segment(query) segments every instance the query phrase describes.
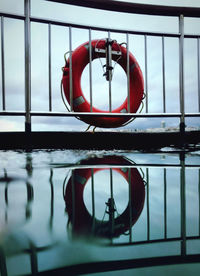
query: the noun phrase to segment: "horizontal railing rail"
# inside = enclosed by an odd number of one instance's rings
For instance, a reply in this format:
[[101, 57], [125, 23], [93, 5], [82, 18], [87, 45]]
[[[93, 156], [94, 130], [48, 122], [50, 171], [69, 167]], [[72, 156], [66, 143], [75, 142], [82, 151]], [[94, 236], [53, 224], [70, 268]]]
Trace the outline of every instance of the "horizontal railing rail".
[[79, 6], [92, 8], [106, 10], [121, 12], [130, 13], [142, 14], [151, 15], [174, 16], [179, 16], [181, 13], [185, 16], [192, 17], [199, 17], [200, 12], [200, 8], [173, 6], [159, 5], [145, 4], [133, 3], [124, 1], [104, 0], [70, 0], [46, 0], [48, 1], [61, 3], [74, 5]]
[[[106, 117], [104, 116], [113, 117], [129, 117], [131, 116], [137, 118], [151, 118], [170, 117], [181, 117], [181, 113], [149, 113], [145, 114], [131, 113], [121, 114], [123, 113], [103, 113], [105, 112], [99, 113], [94, 112], [93, 111], [92, 116], [97, 117]], [[61, 116], [68, 117], [74, 116], [87, 117], [91, 115], [91, 113], [89, 112], [75, 112], [71, 113], [61, 112], [48, 112], [42, 111], [44, 112], [35, 111], [31, 111], [30, 114], [32, 116], [53, 116], [57, 117]], [[22, 111], [0, 111], [0, 116], [24, 116], [26, 112]], [[185, 117], [200, 117], [199, 113], [184, 113]]]
[[[109, 28], [92, 25], [88, 25], [80, 24], [69, 22], [58, 20], [47, 18], [38, 17], [34, 16], [30, 16], [30, 21], [37, 23], [51, 24], [54, 25], [59, 26], [76, 28], [83, 29], [88, 29], [100, 31], [107, 31], [121, 33], [125, 33], [126, 35], [127, 31], [129, 34], [142, 35], [156, 36], [163, 37], [161, 36], [170, 37], [174, 37], [178, 38], [181, 34], [178, 32], [168, 32], [148, 31], [138, 31], [140, 30], [113, 28], [109, 27]], [[3, 12], [0, 11], [0, 16], [3, 17], [8, 18], [21, 20], [25, 20], [25, 16], [23, 15], [11, 13]], [[193, 34], [185, 33], [184, 36], [186, 38], [200, 38], [200, 34]], [[46, 0], [49, 1], [51, 0]]]

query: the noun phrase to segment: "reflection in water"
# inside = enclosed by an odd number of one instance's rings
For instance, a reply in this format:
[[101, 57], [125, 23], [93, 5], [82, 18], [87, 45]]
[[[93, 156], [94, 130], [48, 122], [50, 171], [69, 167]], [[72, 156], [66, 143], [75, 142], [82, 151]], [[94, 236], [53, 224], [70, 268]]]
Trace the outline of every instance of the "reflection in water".
[[[25, 185], [26, 191], [25, 190], [27, 198], [26, 196], [24, 211], [25, 211], [25, 221], [29, 220], [31, 217], [31, 204], [33, 200], [34, 196], [33, 188], [32, 186], [26, 179], [13, 177], [8, 177], [7, 174], [6, 170], [4, 170], [4, 176], [0, 178], [0, 183], [3, 184], [4, 184], [4, 190], [5, 206], [4, 213], [5, 219], [4, 223], [3, 220], [2, 223], [1, 228], [5, 222], [8, 226], [9, 222], [9, 211], [10, 207], [16, 208], [17, 207], [17, 208], [20, 206], [15, 206], [16, 205], [15, 201], [15, 197], [12, 196], [14, 196], [13, 191], [11, 192], [12, 198], [12, 200], [9, 200], [9, 188], [10, 190], [11, 186], [15, 186], [14, 192], [21, 192], [23, 193], [22, 185]], [[18, 186], [18, 188], [15, 187]], [[14, 206], [10, 206], [13, 205], [15, 205]]]
[[[25, 166], [20, 167], [13, 164], [6, 165], [0, 169], [0, 275], [36, 275], [42, 271], [51, 270], [60, 274], [72, 274], [87, 273], [130, 268], [171, 264], [200, 262], [200, 156], [194, 154], [186, 165], [184, 154], [160, 155], [132, 153], [112, 155], [94, 153], [86, 159], [80, 157], [75, 163], [58, 162], [59, 158], [65, 153], [67, 161], [75, 155], [65, 152], [37, 152], [21, 153], [20, 158], [24, 157]], [[90, 185], [90, 192], [84, 196], [84, 190]], [[91, 212], [87, 207], [88, 196], [91, 203]], [[96, 215], [101, 208], [103, 214], [102, 218]], [[126, 203], [122, 208], [118, 208], [122, 200]], [[116, 199], [116, 189], [120, 195]], [[103, 178], [106, 172], [109, 178]], [[11, 154], [4, 152], [4, 156]], [[135, 269], [134, 274], [139, 275]], [[12, 160], [16, 153], [13, 152]], [[104, 185], [106, 180], [108, 186]], [[137, 164], [133, 162], [137, 159]], [[119, 182], [123, 182], [121, 187]]]
[[[137, 168], [132, 168], [122, 167], [120, 168], [115, 168], [111, 169], [107, 168], [95, 168], [75, 169], [72, 174], [72, 175], [67, 184], [65, 194], [66, 210], [69, 216], [68, 228], [71, 224], [73, 234], [79, 235], [105, 237], [110, 238], [117, 237], [124, 233], [132, 227], [140, 215], [142, 211], [144, 203], [145, 192], [143, 180], [138, 172]], [[103, 220], [98, 220], [95, 218], [94, 201], [94, 193], [92, 191], [93, 212], [92, 217], [86, 207], [84, 202], [83, 195], [84, 189], [90, 177], [92, 178], [92, 190], [94, 191], [94, 174], [99, 171], [108, 169], [110, 172], [110, 197], [106, 203], [105, 213], [109, 214], [109, 219], [107, 222]], [[112, 174], [113, 170], [117, 172], [123, 176], [129, 184], [129, 201], [127, 206], [123, 213], [115, 217], [116, 210], [115, 201], [113, 194], [113, 179]], [[120, 156], [107, 156], [103, 158], [93, 158], [89, 160], [80, 162], [80, 165], [94, 164], [99, 165], [112, 164], [122, 166], [129, 166], [133, 164], [126, 159]]]

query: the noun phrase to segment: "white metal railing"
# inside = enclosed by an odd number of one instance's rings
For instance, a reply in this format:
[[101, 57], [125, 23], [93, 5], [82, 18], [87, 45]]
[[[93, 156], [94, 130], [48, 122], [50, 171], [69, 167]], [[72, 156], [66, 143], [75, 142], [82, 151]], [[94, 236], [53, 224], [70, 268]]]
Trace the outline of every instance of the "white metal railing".
[[[106, 10], [129, 12], [143, 14], [149, 14], [167, 16], [176, 16], [179, 21], [179, 31], [175, 33], [166, 33], [161, 32], [126, 30], [117, 29], [69, 23], [57, 20], [39, 18], [31, 15], [30, 4], [30, 0], [24, 0], [24, 15], [11, 14], [0, 11], [1, 21], [1, 65], [2, 91], [1, 95], [2, 99], [2, 104], [0, 116], [25, 116], [25, 132], [31, 132], [31, 118], [38, 116], [47, 116], [60, 117], [64, 116], [81, 117], [95, 116], [143, 118], [164, 118], [169, 117], [179, 118], [181, 131], [185, 131], [185, 117], [199, 117], [200, 113], [200, 53], [199, 44], [200, 34], [184, 34], [184, 17], [199, 17], [200, 12], [198, 8], [183, 8], [134, 4], [117, 1], [104, 1], [103, 7], [101, 1], [65, 1], [60, 0], [54, 1], [89, 7], [104, 8]], [[111, 81], [109, 78], [109, 113], [100, 113], [92, 112], [93, 103], [92, 74], [91, 41], [91, 32], [95, 30], [102, 31], [106, 31], [109, 39], [111, 32], [116, 33], [122, 33], [126, 35], [127, 51], [129, 48], [129, 35], [142, 35], [144, 38], [144, 62], [145, 66], [144, 70], [145, 82], [145, 112], [141, 113], [111, 113], [112, 106], [111, 99]], [[58, 112], [52, 111], [52, 54], [51, 50], [52, 36], [52, 26], [61, 26], [69, 28], [69, 41], [70, 61], [72, 54], [72, 38], [73, 28], [88, 30], [89, 49], [90, 57], [89, 68], [90, 98], [91, 112], [73, 112], [72, 101], [68, 112]], [[5, 56], [4, 41], [4, 18], [11, 18], [23, 21], [25, 30], [24, 34], [25, 46], [25, 111], [11, 111], [7, 109], [6, 104]], [[48, 111], [35, 111], [31, 110], [31, 99], [33, 96], [31, 93], [31, 35], [30, 37], [31, 24], [35, 22], [48, 25], [48, 103]], [[147, 58], [148, 54], [147, 47], [147, 39], [151, 36], [161, 37], [162, 43], [161, 49], [162, 57], [162, 112], [149, 113], [149, 108], [148, 66]], [[170, 37], [179, 39], [179, 112], [168, 113], [166, 107], [166, 80], [165, 75], [166, 71], [165, 56], [165, 38]], [[198, 112], [186, 113], [185, 108], [184, 81], [184, 39], [191, 38], [197, 41], [197, 46], [198, 82]], [[127, 85], [127, 91], [128, 107], [130, 104], [129, 85]], [[70, 66], [70, 82], [72, 85], [72, 69]], [[127, 84], [129, 84], [129, 74], [127, 74]], [[71, 86], [71, 100], [73, 91]]]

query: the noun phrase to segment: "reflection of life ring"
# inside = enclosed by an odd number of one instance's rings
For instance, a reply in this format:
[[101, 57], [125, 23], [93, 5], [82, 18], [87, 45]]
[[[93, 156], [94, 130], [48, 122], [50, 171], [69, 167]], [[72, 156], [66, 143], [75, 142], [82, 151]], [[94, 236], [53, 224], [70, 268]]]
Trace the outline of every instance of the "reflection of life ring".
[[[84, 203], [83, 196], [84, 189], [86, 184], [88, 180], [91, 176], [91, 168], [81, 169], [75, 169], [73, 175], [73, 181], [71, 176], [66, 187], [65, 194], [66, 210], [69, 216], [69, 220], [72, 224], [72, 228], [73, 234], [82, 235], [92, 235], [102, 237], [117, 237], [128, 230], [132, 226], [133, 226], [139, 217], [143, 208], [145, 195], [145, 192], [143, 180], [140, 174], [136, 168], [131, 168], [129, 176], [129, 169], [124, 166], [120, 168], [118, 167], [113, 167], [113, 169], [119, 173], [125, 178], [128, 183], [130, 178], [130, 201], [127, 206], [124, 212], [114, 219], [114, 230], [111, 234], [109, 221], [103, 221], [103, 222], [92, 217], [88, 211]], [[119, 165], [131, 165], [130, 161], [120, 156], [108, 156], [101, 158], [94, 158], [80, 164], [89, 164], [102, 165], [106, 164]], [[94, 175], [98, 171], [107, 169], [109, 168], [93, 168]]]
[[[73, 110], [77, 112], [90, 112], [90, 105], [84, 96], [81, 87], [81, 76], [84, 69], [89, 62], [89, 44], [90, 43], [86, 42], [73, 51], [72, 56], [72, 72], [73, 104]], [[130, 89], [130, 113], [136, 113], [141, 103], [143, 97], [144, 85], [143, 77], [142, 72], [134, 56], [129, 52], [129, 59], [130, 69], [129, 73], [130, 79], [129, 83]], [[94, 117], [89, 116], [87, 117], [80, 117], [81, 120], [91, 125], [108, 128], [121, 126], [132, 118], [128, 117]], [[112, 59], [116, 61], [123, 69], [127, 74], [127, 49], [115, 41], [112, 41], [112, 51], [119, 52], [119, 50], [121, 54], [121, 58], [117, 55], [113, 54]], [[99, 57], [105, 57], [105, 53], [101, 53], [101, 49], [105, 49], [106, 45], [106, 39], [100, 40], [91, 40], [92, 56], [92, 60], [93, 60]], [[65, 95], [69, 104], [70, 104], [70, 88], [69, 65], [69, 59], [68, 59], [64, 68], [63, 69], [63, 77], [62, 82], [64, 90]], [[128, 108], [127, 97], [122, 105], [112, 111], [112, 113], [128, 113]], [[103, 112], [107, 113], [110, 111], [104, 111], [93, 107], [92, 112]], [[94, 50], [99, 49], [99, 52]]]

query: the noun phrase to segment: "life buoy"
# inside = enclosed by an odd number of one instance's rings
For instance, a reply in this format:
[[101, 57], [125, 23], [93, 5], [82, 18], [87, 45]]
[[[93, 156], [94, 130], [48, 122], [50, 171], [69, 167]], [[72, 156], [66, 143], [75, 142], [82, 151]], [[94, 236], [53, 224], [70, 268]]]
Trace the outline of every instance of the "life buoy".
[[[81, 88], [81, 76], [84, 69], [89, 62], [89, 42], [86, 42], [74, 50], [72, 54], [72, 78], [73, 110], [77, 112], [90, 112], [90, 103], [86, 99]], [[130, 80], [129, 78], [130, 94], [130, 113], [136, 113], [140, 105], [143, 98], [144, 88], [144, 84], [142, 72], [137, 61], [133, 55], [129, 53], [129, 72]], [[91, 125], [107, 128], [120, 127], [131, 119], [130, 117], [97, 117], [93, 116], [83, 117], [79, 116], [81, 120]], [[116, 61], [123, 69], [127, 74], [127, 49], [123, 46], [114, 41], [112, 44], [112, 51], [121, 51], [121, 57], [116, 55], [112, 55], [112, 59]], [[68, 59], [63, 70], [63, 75], [62, 82], [65, 95], [68, 102], [70, 105], [70, 85], [69, 66], [70, 60]], [[105, 53], [99, 53], [95, 50], [98, 45], [98, 49], [105, 49], [106, 45], [106, 40], [91, 40], [92, 56], [92, 60], [93, 60], [99, 57], [105, 57]], [[122, 105], [112, 111], [112, 113], [128, 113], [128, 102], [127, 97]], [[92, 111], [97, 113], [102, 112], [108, 113], [110, 111], [104, 111], [93, 107]]]
[[[108, 238], [113, 237], [117, 237], [126, 232], [129, 228], [135, 224], [141, 213], [144, 205], [145, 193], [144, 183], [142, 178], [140, 174], [136, 168], [131, 168], [130, 171], [131, 171], [129, 176], [129, 169], [124, 166], [120, 168], [118, 167], [113, 167], [113, 169], [119, 173], [125, 178], [128, 183], [130, 178], [130, 195], [129, 202], [125, 210], [119, 216], [114, 219], [114, 229], [112, 233], [111, 232], [109, 221], [101, 221], [91, 216], [86, 207], [84, 202], [83, 195], [84, 189], [88, 181], [91, 176], [91, 168], [75, 169], [73, 175], [68, 181], [65, 191], [64, 197], [66, 205], [66, 211], [69, 217], [69, 221], [72, 226], [72, 232], [74, 236], [89, 236], [104, 237]], [[100, 165], [105, 165], [109, 164], [116, 165], [131, 165], [130, 161], [120, 156], [108, 156], [101, 158], [93, 158], [89, 160], [82, 162], [81, 165], [93, 165], [91, 164]], [[93, 170], [94, 174], [99, 171], [108, 169], [108, 167], [104, 168], [94, 168]]]

